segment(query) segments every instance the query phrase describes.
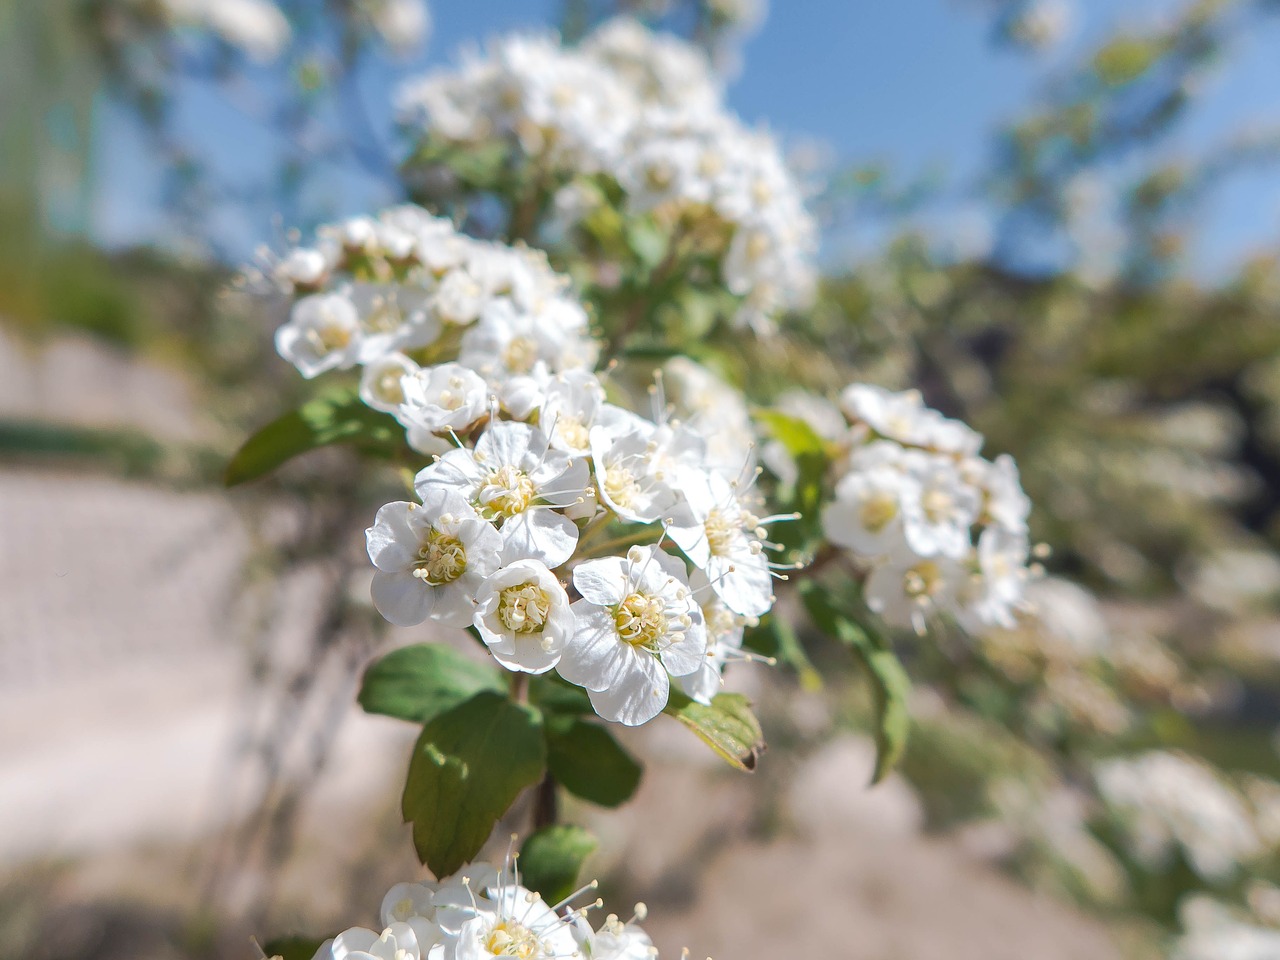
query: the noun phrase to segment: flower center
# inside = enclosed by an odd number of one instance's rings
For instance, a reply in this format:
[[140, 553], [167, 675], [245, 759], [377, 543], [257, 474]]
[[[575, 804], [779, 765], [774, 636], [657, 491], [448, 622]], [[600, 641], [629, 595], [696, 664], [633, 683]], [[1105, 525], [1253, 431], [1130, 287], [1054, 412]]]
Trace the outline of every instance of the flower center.
[[879, 533], [898, 515], [896, 499], [889, 494], [881, 492], [866, 497], [862, 502], [859, 513], [859, 518], [864, 529], [872, 533]]
[[666, 635], [668, 624], [663, 603], [660, 598], [633, 591], [614, 611], [614, 621], [620, 640], [634, 646], [656, 652], [660, 640]]
[[932, 488], [922, 498], [922, 509], [930, 521], [935, 524], [942, 522], [953, 509], [953, 499], [949, 493], [939, 488]]
[[[533, 580], [506, 588], [500, 594], [498, 616], [504, 626], [515, 633], [528, 635], [542, 631], [549, 617], [551, 605], [551, 600], [547, 593]], [[527, 954], [510, 954], [520, 956], [527, 956]]]
[[511, 920], [504, 920], [494, 926], [485, 942], [485, 948], [491, 955], [515, 957], [527, 960], [541, 956], [543, 945], [532, 931], [518, 922]]
[[515, 373], [526, 373], [533, 368], [534, 364], [538, 358], [538, 344], [529, 336], [517, 336], [508, 343], [503, 353], [503, 361], [508, 370]]
[[457, 411], [467, 401], [467, 393], [465, 389], [465, 383], [461, 377], [453, 376], [449, 380], [445, 389], [441, 390], [437, 399], [440, 407], [451, 411]]
[[367, 315], [362, 318], [362, 323], [366, 330], [377, 333], [394, 332], [401, 324], [401, 315], [395, 302], [383, 297], [377, 297], [373, 303], [373, 307]]
[[349, 345], [353, 335], [352, 331], [344, 325], [334, 322], [328, 322], [311, 330], [308, 338], [319, 354], [326, 354], [336, 352], [344, 349]]
[[421, 543], [418, 552], [418, 561], [414, 566], [414, 576], [433, 586], [448, 584], [459, 578], [466, 569], [466, 554], [463, 545], [457, 538], [431, 527]]
[[717, 507], [710, 511], [704, 525], [711, 554], [715, 556], [727, 556], [735, 536], [740, 529], [727, 512]]
[[508, 464], [501, 467], [490, 474], [480, 492], [479, 501], [495, 514], [508, 518], [526, 510], [534, 497], [536, 490], [534, 482], [523, 470]]
[[943, 583], [942, 572], [936, 563], [931, 560], [927, 560], [909, 569], [904, 573], [904, 593], [911, 599], [926, 599], [936, 593]]
[[578, 417], [560, 416], [556, 423], [556, 432], [566, 445], [576, 450], [585, 450], [589, 443], [589, 431], [585, 424]]
[[604, 493], [609, 501], [625, 509], [633, 507], [641, 492], [641, 487], [635, 475], [625, 467], [618, 464], [607, 468], [605, 472], [604, 483]]
[[374, 385], [374, 392], [378, 399], [389, 405], [400, 405], [405, 401], [402, 384], [403, 371], [398, 369], [388, 369], [380, 374], [376, 379]]

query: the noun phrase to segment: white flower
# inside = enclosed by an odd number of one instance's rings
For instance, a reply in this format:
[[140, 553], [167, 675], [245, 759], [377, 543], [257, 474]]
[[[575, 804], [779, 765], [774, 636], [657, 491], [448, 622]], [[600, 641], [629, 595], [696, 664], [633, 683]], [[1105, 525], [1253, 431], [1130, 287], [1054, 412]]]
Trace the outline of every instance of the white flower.
[[676, 503], [676, 494], [669, 484], [659, 477], [655, 462], [656, 445], [653, 425], [636, 417], [590, 428], [589, 440], [595, 472], [596, 485], [601, 503], [625, 520], [635, 523], [649, 523], [662, 518]]
[[472, 370], [460, 364], [451, 362], [421, 369], [405, 377], [401, 382], [403, 400], [395, 412], [398, 420], [408, 428], [415, 427], [432, 433], [463, 432], [487, 413], [488, 393], [484, 380]]
[[704, 366], [684, 357], [674, 357], [663, 366], [665, 395], [672, 402], [683, 425], [701, 437], [705, 444], [701, 466], [722, 473], [729, 481], [741, 476], [755, 466], [754, 455], [756, 436], [752, 420], [742, 393]]
[[380, 933], [359, 926], [348, 929], [323, 944], [313, 960], [426, 960], [427, 952], [433, 944], [420, 944], [415, 931], [410, 925], [403, 923], [392, 923]]
[[1029, 548], [1026, 534], [999, 527], [988, 527], [980, 536], [977, 549], [979, 570], [960, 591], [958, 616], [961, 624], [974, 633], [997, 626], [1010, 630], [1017, 626], [1016, 611], [1026, 608], [1025, 590], [1028, 578], [1027, 561]]
[[604, 391], [595, 375], [586, 370], [574, 370], [563, 373], [548, 381], [542, 391], [539, 419], [540, 426], [548, 434], [551, 446], [574, 456], [590, 456], [590, 432], [604, 404]]
[[1229, 907], [1202, 894], [1190, 894], [1179, 905], [1179, 916], [1187, 932], [1174, 944], [1169, 960], [1277, 960], [1280, 956], [1280, 930], [1243, 920]]
[[1013, 458], [1004, 453], [987, 465], [985, 478], [986, 498], [984, 512], [995, 523], [1011, 531], [1026, 531], [1031, 502], [1021, 487], [1018, 468]]
[[369, 557], [379, 571], [374, 576], [372, 590], [374, 604], [386, 619], [399, 626], [413, 626], [428, 618], [452, 626], [466, 626], [473, 620], [474, 598], [482, 583], [498, 566], [502, 540], [496, 530], [453, 490], [429, 487], [421, 492], [423, 503], [393, 502], [379, 509], [374, 525], [365, 532]]
[[289, 321], [276, 330], [275, 341], [277, 352], [296, 366], [303, 376], [309, 379], [329, 369], [346, 369], [355, 365], [359, 354], [361, 329], [358, 314], [350, 299], [340, 294], [314, 294], [298, 300], [293, 306]]
[[360, 387], [360, 397], [365, 404], [381, 412], [394, 413], [405, 401], [404, 378], [418, 373], [420, 369], [416, 363], [402, 353], [391, 352], [366, 365], [362, 371]]
[[436, 922], [435, 885], [423, 883], [398, 883], [391, 888], [383, 898], [380, 912], [382, 925], [386, 928], [398, 923], [408, 925], [414, 932], [420, 947], [425, 955], [434, 944], [443, 942], [446, 934]]
[[351, 285], [348, 294], [360, 318], [362, 336], [360, 341], [359, 358], [361, 363], [368, 363], [391, 351], [423, 347], [435, 341], [440, 332], [440, 323], [426, 308], [426, 294], [421, 288], [404, 285], [360, 282]]
[[449, 271], [436, 287], [433, 298], [433, 306], [438, 316], [447, 323], [463, 326], [471, 324], [477, 320], [492, 295], [464, 266]]
[[[611, 913], [598, 931], [593, 931], [585, 918], [579, 915], [574, 924], [574, 935], [583, 955], [590, 960], [653, 960], [657, 955], [657, 951], [647, 933], [633, 921], [624, 922]], [[643, 904], [637, 904], [637, 917], [642, 918], [648, 913]]]
[[559, 915], [536, 894], [516, 884], [506, 884], [493, 892], [492, 908], [479, 908], [473, 917], [462, 925], [453, 948], [455, 960], [488, 960], [513, 957], [523, 960], [577, 960], [580, 956], [571, 923]]
[[553, 373], [568, 369], [591, 366], [595, 357], [583, 340], [574, 310], [565, 315], [549, 303], [536, 313], [520, 311], [510, 300], [498, 299], [489, 304], [478, 321], [468, 329], [461, 342], [459, 362], [476, 370], [492, 383], [499, 383], [507, 377], [529, 374], [540, 360]]
[[575, 632], [575, 617], [564, 589], [547, 567], [536, 560], [518, 560], [492, 574], [478, 591], [474, 623], [496, 659], [510, 670], [538, 674], [557, 666], [566, 643]]
[[762, 616], [773, 605], [772, 572], [760, 539], [764, 534], [761, 520], [747, 508], [734, 485], [717, 473], [687, 474], [681, 481], [683, 500], [673, 512], [672, 522], [668, 527], [668, 534], [695, 566], [705, 571], [715, 592], [733, 612], [750, 617]]
[[1098, 763], [1094, 772], [1100, 795], [1125, 830], [1129, 850], [1140, 864], [1151, 870], [1166, 870], [1174, 851], [1180, 848], [1195, 873], [1209, 881], [1222, 882], [1237, 874], [1242, 865], [1264, 852], [1244, 799], [1207, 764], [1177, 752], [1156, 750], [1131, 758], [1117, 758]]
[[425, 41], [430, 29], [430, 16], [425, 0], [377, 0], [371, 16], [373, 25], [386, 43], [399, 55], [406, 55]]
[[916, 496], [903, 499], [903, 533], [908, 544], [916, 554], [923, 557], [944, 556], [958, 560], [966, 556], [971, 546], [970, 528], [977, 519], [981, 501], [981, 493], [964, 480], [954, 462], [947, 457], [918, 454], [907, 460]]
[[443, 487], [458, 492], [484, 516], [500, 525], [506, 559], [536, 559], [553, 568], [571, 557], [578, 540], [578, 526], [553, 507], [567, 507], [584, 498], [589, 472], [585, 459], [571, 460], [566, 454], [549, 448], [547, 437], [540, 430], [523, 423], [500, 421], [491, 423], [478, 440], [474, 451], [462, 448], [452, 450], [417, 474], [416, 484], [420, 497], [429, 489]]
[[626, 558], [608, 557], [579, 564], [574, 571], [573, 584], [583, 599], [572, 604], [577, 626], [557, 668], [562, 677], [587, 689], [592, 704], [599, 716], [633, 726], [645, 723], [661, 712], [669, 697], [669, 677], [689, 674], [700, 668], [706, 649], [706, 634], [701, 612], [693, 598], [681, 562], [655, 546], [631, 548]]
[[868, 607], [892, 626], [911, 627], [918, 633], [924, 634], [928, 617], [949, 608], [963, 574], [957, 565], [946, 557], [928, 558], [895, 558], [879, 565], [870, 574], [864, 588]]
[[319, 249], [297, 248], [288, 253], [277, 265], [275, 271], [276, 277], [293, 288], [315, 288], [322, 284], [326, 277], [330, 266], [324, 254]]
[[904, 539], [903, 524], [903, 501], [919, 499], [919, 486], [916, 480], [893, 468], [879, 466], [863, 471], [854, 471], [845, 475], [836, 486], [834, 499], [825, 509], [822, 516], [823, 529], [830, 541], [853, 551], [864, 558], [872, 558], [899, 553]]
[[982, 443], [982, 436], [959, 421], [948, 419], [937, 411], [924, 406], [922, 396], [915, 390], [894, 393], [878, 387], [864, 384], [852, 384], [840, 396], [840, 406], [851, 421], [864, 423], [878, 434], [901, 443], [949, 453], [972, 455], [977, 453]]

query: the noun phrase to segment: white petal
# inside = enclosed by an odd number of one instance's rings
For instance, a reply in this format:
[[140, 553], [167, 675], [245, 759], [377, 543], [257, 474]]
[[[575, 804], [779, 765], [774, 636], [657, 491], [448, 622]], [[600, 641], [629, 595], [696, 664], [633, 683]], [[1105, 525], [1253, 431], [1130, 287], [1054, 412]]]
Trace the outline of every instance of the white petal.
[[394, 572], [379, 571], [374, 574], [371, 590], [373, 603], [381, 615], [396, 626], [412, 626], [422, 623], [430, 614], [435, 603], [434, 589], [423, 581], [415, 577], [409, 572]]
[[607, 557], [582, 563], [574, 569], [573, 582], [576, 589], [584, 599], [600, 606], [610, 606], [618, 604], [625, 598], [627, 581], [626, 572], [626, 561], [620, 557]]
[[653, 656], [642, 654], [635, 658], [633, 670], [623, 683], [618, 683], [603, 691], [587, 691], [593, 707], [601, 717], [631, 726], [643, 724], [659, 714], [665, 706], [669, 697], [669, 679], [666, 672]]
[[602, 689], [625, 673], [626, 664], [623, 658], [629, 648], [618, 637], [613, 618], [609, 611], [586, 600], [580, 600], [571, 605], [576, 621], [575, 632], [566, 645], [557, 670], [564, 679], [589, 689]]
[[508, 564], [524, 559], [537, 559], [550, 568], [558, 566], [571, 558], [578, 541], [578, 527], [562, 515], [547, 509], [526, 511], [508, 519], [504, 522], [501, 532], [504, 544], [503, 561]]

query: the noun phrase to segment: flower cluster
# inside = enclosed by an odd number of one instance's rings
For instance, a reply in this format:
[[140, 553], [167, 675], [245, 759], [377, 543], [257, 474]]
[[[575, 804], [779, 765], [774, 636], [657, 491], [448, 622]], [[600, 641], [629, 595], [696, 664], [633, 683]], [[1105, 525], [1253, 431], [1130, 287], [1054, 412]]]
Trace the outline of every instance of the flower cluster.
[[[552, 271], [541, 253], [475, 240], [457, 232], [449, 221], [432, 216], [417, 206], [405, 205], [389, 209], [376, 218], [358, 217], [319, 228], [314, 245], [293, 247], [272, 267], [273, 278], [294, 299], [289, 319], [276, 333], [276, 349], [308, 379], [328, 370], [363, 366], [361, 396], [371, 407], [392, 413], [406, 426], [410, 443], [423, 452], [442, 452], [450, 445], [440, 437], [462, 430], [486, 413], [490, 395], [521, 417], [531, 413], [539, 387], [556, 375], [592, 368], [598, 347], [589, 334], [586, 313], [578, 302], [565, 294], [565, 280]], [[432, 363], [445, 355], [457, 363]]]
[[1243, 865], [1264, 853], [1265, 845], [1246, 800], [1209, 766], [1182, 753], [1154, 750], [1133, 758], [1116, 758], [1099, 763], [1094, 772], [1100, 796], [1122, 830], [1131, 855], [1147, 869], [1164, 869], [1178, 850], [1192, 869], [1207, 881], [1229, 880]]
[[723, 286], [741, 300], [738, 321], [764, 327], [775, 312], [806, 305], [812, 297], [816, 227], [771, 135], [747, 128], [723, 106], [721, 91], [702, 52], [678, 38], [654, 34], [632, 19], [616, 19], [601, 26], [577, 48], [564, 48], [554, 36], [513, 35], [493, 42], [485, 55], [466, 58], [458, 68], [434, 72], [405, 86], [399, 97], [400, 118], [429, 142], [475, 148], [498, 142], [518, 151], [535, 170], [564, 184], [555, 204], [568, 224], [583, 219], [620, 189], [628, 214], [650, 215], [671, 234], [672, 249], [718, 263]]
[[[513, 858], [501, 873], [486, 864], [473, 864], [465, 874], [439, 882], [397, 883], [384, 896], [380, 913], [381, 932], [357, 926], [346, 930], [321, 945], [313, 960], [487, 960], [506, 957], [537, 960], [649, 960], [659, 954], [638, 922], [648, 913], [643, 904], [637, 904], [634, 917], [626, 922], [611, 913], [597, 930], [587, 919], [590, 911], [603, 905], [599, 899], [586, 908], [570, 909], [567, 901], [553, 906], [522, 885]], [[594, 883], [583, 888], [575, 897], [595, 888]]]
[[974, 633], [993, 626], [1013, 627], [1015, 612], [1023, 605], [1029, 550], [1027, 520], [1030, 502], [1021, 489], [1016, 465], [1007, 455], [990, 462], [978, 456], [983, 437], [970, 428], [925, 406], [918, 392], [893, 393], [873, 386], [853, 384], [843, 392], [839, 404], [848, 424], [836, 441], [841, 451], [835, 494], [822, 516], [825, 535], [869, 570], [865, 587], [868, 606], [891, 624], [923, 630], [930, 615], [948, 614]]
[[764, 550], [767, 524], [754, 485], [750, 424], [740, 396], [689, 360], [670, 366], [679, 402], [668, 407], [657, 383], [654, 420], [607, 401], [603, 383], [589, 368], [597, 354], [581, 306], [565, 294], [564, 282], [531, 252], [468, 239], [416, 207], [396, 207], [376, 219], [361, 218], [321, 230], [316, 246], [293, 249], [274, 267], [277, 280], [297, 297], [289, 319], [277, 332], [277, 349], [306, 375], [363, 363], [361, 395], [370, 406], [391, 413], [405, 426], [409, 445], [434, 458], [415, 478], [416, 501], [386, 504], [367, 533], [375, 605], [389, 621], [405, 627], [428, 621], [475, 630], [497, 660], [510, 670], [538, 675], [552, 670], [585, 689], [600, 716], [634, 726], [662, 711], [674, 677], [688, 695], [706, 702], [716, 693], [725, 660], [741, 657], [743, 628], [771, 609], [773, 567]]

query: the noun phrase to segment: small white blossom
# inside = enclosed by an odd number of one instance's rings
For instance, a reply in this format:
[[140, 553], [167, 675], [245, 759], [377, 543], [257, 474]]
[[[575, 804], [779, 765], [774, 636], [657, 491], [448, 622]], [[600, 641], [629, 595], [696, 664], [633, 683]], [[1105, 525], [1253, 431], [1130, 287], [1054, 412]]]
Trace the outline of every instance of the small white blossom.
[[403, 354], [391, 351], [363, 368], [359, 390], [362, 401], [373, 409], [394, 414], [405, 401], [404, 378], [418, 373], [420, 369], [415, 362]]
[[303, 376], [309, 379], [330, 369], [346, 369], [355, 365], [359, 356], [361, 328], [358, 313], [349, 298], [340, 294], [314, 294], [297, 301], [292, 308], [289, 321], [276, 330], [275, 341], [277, 352], [296, 366]]
[[473, 450], [462, 448], [451, 450], [434, 463], [420, 471], [415, 481], [420, 497], [429, 489], [441, 487], [457, 491], [485, 517], [500, 525], [507, 559], [538, 559], [550, 567], [558, 566], [570, 558], [578, 541], [578, 526], [554, 508], [571, 506], [584, 498], [589, 474], [586, 462], [549, 448], [548, 438], [538, 429], [523, 423], [500, 421], [489, 424]]
[[671, 538], [695, 566], [705, 571], [714, 591], [733, 612], [750, 617], [763, 616], [773, 605], [772, 571], [761, 540], [764, 534], [762, 520], [754, 515], [740, 496], [738, 488], [715, 472], [700, 475], [690, 474], [682, 479], [683, 502], [675, 510], [668, 531]]
[[457, 363], [444, 363], [408, 374], [401, 382], [403, 399], [395, 412], [397, 419], [409, 429], [415, 428], [432, 433], [463, 432], [486, 414], [489, 395], [484, 380], [472, 370]]
[[657, 547], [633, 547], [626, 558], [610, 557], [584, 562], [575, 568], [573, 582], [582, 599], [572, 604], [577, 626], [557, 668], [563, 678], [586, 688], [598, 715], [631, 726], [643, 724], [661, 712], [669, 697], [669, 675], [683, 676], [700, 669], [706, 649], [706, 633], [701, 612], [690, 591], [683, 564]]
[[422, 505], [402, 501], [388, 504], [379, 509], [374, 525], [366, 531], [368, 553], [377, 570], [373, 578], [372, 593], [375, 606], [386, 619], [399, 626], [412, 626], [429, 619], [453, 626], [465, 626], [472, 622], [475, 596], [487, 577], [497, 568], [503, 541], [497, 531], [454, 491], [436, 488], [422, 490]]
[[488, 578], [477, 591], [474, 624], [496, 659], [510, 670], [537, 674], [546, 672], [558, 664], [566, 644], [575, 632], [575, 617], [565, 590], [546, 566], [535, 560], [519, 560], [499, 570]]

